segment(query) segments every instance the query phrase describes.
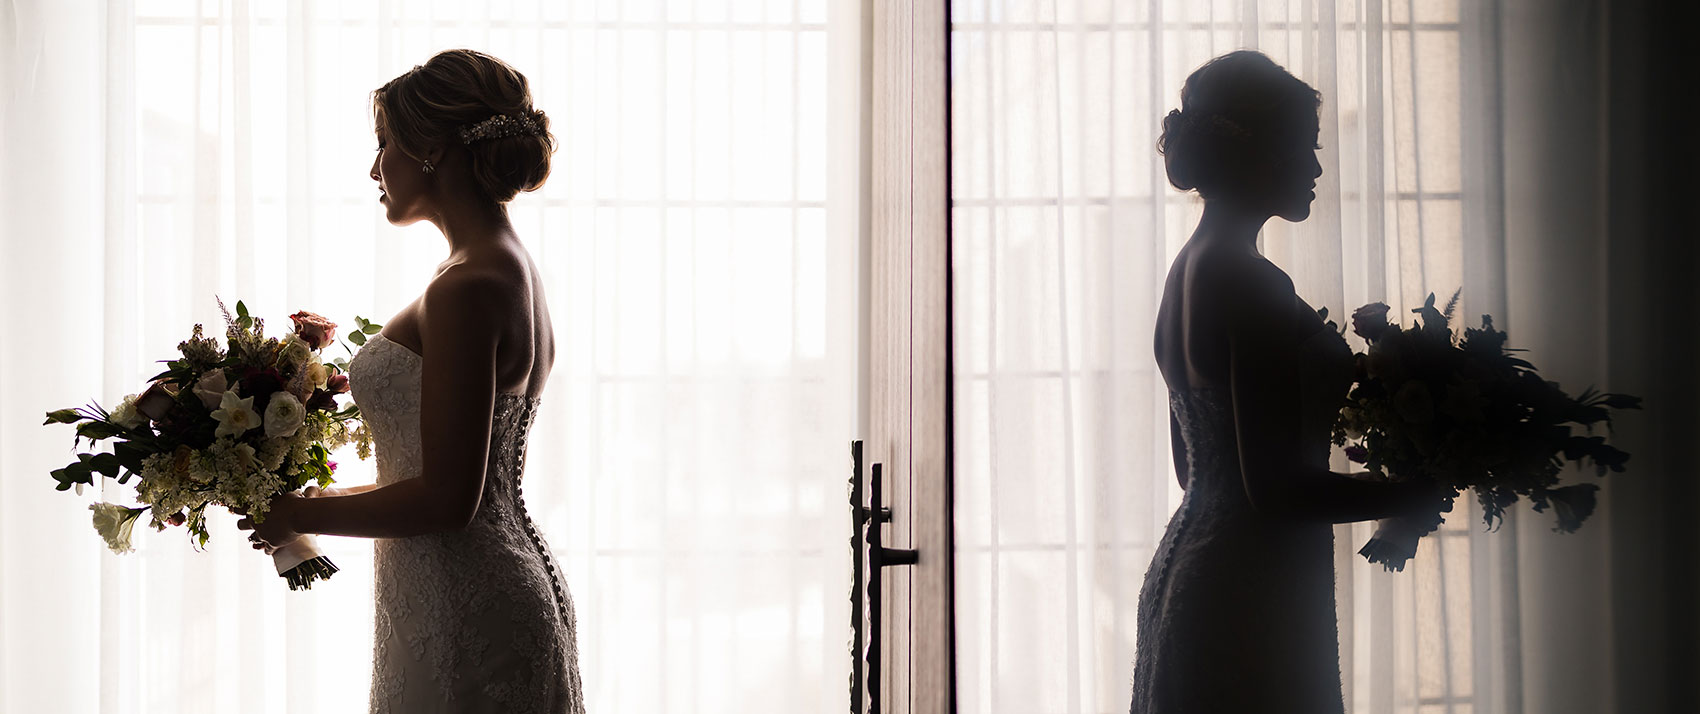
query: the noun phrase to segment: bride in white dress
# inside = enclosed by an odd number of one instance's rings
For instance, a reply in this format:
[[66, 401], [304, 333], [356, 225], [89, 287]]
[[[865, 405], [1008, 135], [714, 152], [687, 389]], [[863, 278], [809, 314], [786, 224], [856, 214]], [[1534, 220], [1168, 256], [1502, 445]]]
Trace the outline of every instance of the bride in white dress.
[[374, 670], [370, 702], [372, 712], [518, 712], [583, 713], [573, 605], [561, 573], [525, 508], [520, 487], [528, 436], [554, 357], [553, 333], [539, 273], [513, 230], [504, 205], [519, 191], [536, 190], [547, 177], [554, 141], [542, 112], [534, 110], [525, 77], [494, 57], [464, 50], [442, 52], [374, 92], [378, 154], [370, 172], [392, 225], [431, 221], [446, 237], [451, 251], [423, 295], [394, 316], [349, 365], [350, 386], [374, 439], [379, 480], [374, 485], [281, 496], [255, 531], [256, 547], [278, 548], [307, 533], [376, 538]]

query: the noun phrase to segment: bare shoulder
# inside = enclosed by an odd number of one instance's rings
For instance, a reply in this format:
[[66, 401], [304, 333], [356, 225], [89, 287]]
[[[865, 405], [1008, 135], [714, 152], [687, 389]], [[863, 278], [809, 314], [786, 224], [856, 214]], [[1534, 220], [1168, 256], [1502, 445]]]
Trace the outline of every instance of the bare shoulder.
[[1216, 315], [1231, 332], [1249, 328], [1255, 331], [1284, 328], [1291, 317], [1295, 288], [1290, 277], [1275, 264], [1259, 255], [1223, 252], [1200, 257], [1193, 285], [1197, 293], [1194, 297], [1204, 305], [1207, 313]]
[[419, 316], [424, 331], [436, 326], [456, 325], [459, 330], [473, 322], [499, 333], [506, 330], [515, 314], [524, 314], [528, 305], [530, 273], [523, 260], [517, 260], [500, 251], [484, 251], [444, 268], [429, 284], [419, 304]]
[[468, 302], [474, 304], [502, 304], [522, 301], [531, 279], [530, 267], [523, 258], [505, 250], [489, 249], [472, 254], [465, 259], [443, 268], [428, 286], [425, 295], [425, 304], [432, 307], [442, 306], [446, 303]]
[[1218, 251], [1201, 256], [1199, 262], [1199, 277], [1216, 288], [1218, 293], [1251, 296], [1272, 296], [1278, 293], [1292, 294], [1294, 288], [1290, 277], [1272, 262], [1260, 255]]

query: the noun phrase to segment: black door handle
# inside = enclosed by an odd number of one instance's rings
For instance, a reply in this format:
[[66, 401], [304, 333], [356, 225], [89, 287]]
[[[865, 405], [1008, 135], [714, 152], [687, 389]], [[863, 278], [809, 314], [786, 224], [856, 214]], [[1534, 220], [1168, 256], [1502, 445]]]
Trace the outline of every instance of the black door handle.
[[[852, 548], [853, 556], [852, 614], [853, 636], [852, 647], [851, 714], [879, 714], [883, 578], [883, 567], [915, 565], [920, 558], [917, 550], [884, 547], [881, 524], [892, 521], [892, 510], [883, 503], [883, 467], [877, 463], [870, 466], [866, 488], [862, 482], [863, 469], [862, 441], [852, 441], [853, 471], [850, 500], [853, 518]], [[867, 505], [862, 503], [864, 489], [869, 495]], [[865, 713], [862, 706], [864, 693], [868, 703]], [[866, 627], [864, 632], [864, 595], [865, 599]]]

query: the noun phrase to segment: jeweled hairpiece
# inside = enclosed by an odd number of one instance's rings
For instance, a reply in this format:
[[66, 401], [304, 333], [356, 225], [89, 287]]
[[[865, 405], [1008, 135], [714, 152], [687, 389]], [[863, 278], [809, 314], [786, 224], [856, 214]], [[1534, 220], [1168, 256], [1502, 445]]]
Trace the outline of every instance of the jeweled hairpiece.
[[541, 136], [544, 132], [535, 120], [528, 114], [514, 115], [498, 114], [480, 122], [460, 128], [459, 135], [464, 144], [470, 144], [476, 141], [515, 136]]

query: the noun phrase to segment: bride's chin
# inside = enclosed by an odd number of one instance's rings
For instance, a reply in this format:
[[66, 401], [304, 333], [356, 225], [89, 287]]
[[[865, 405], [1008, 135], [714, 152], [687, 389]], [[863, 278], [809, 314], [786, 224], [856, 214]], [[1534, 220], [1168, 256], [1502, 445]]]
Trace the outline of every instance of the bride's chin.
[[392, 204], [384, 201], [386, 221], [395, 226], [403, 227], [412, 223], [416, 220], [407, 217]]

